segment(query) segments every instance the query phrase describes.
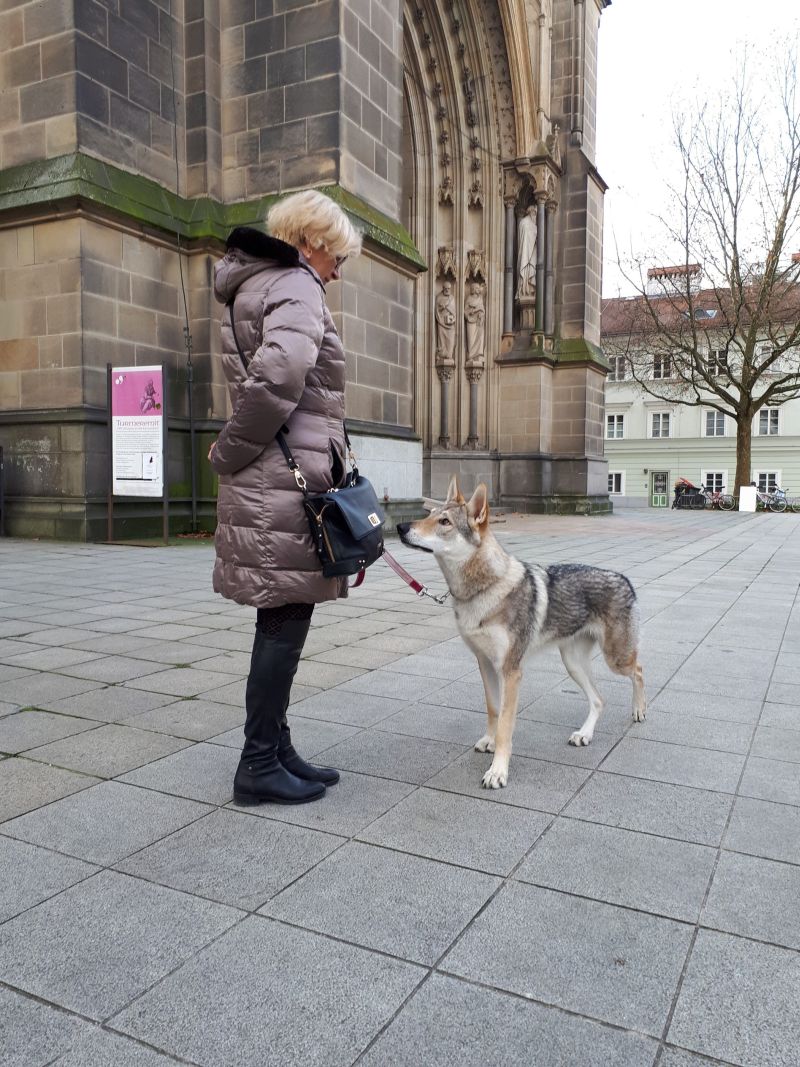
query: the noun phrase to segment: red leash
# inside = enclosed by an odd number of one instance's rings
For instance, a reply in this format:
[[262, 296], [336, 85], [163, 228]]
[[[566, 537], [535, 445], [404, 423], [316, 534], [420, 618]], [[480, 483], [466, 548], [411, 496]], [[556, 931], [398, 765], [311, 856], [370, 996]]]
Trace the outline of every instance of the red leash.
[[421, 583], [410, 575], [388, 551], [384, 550], [382, 557], [390, 568], [409, 585], [416, 594], [421, 597], [426, 596], [434, 600], [437, 604], [442, 605], [450, 595], [449, 591], [443, 594], [437, 595], [432, 593]]

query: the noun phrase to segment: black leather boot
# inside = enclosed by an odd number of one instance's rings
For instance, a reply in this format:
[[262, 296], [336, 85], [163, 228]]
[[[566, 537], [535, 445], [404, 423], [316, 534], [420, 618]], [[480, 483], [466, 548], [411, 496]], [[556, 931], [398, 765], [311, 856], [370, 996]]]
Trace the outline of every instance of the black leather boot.
[[310, 626], [312, 605], [289, 605], [280, 609], [259, 610], [246, 693], [245, 743], [234, 781], [234, 801], [239, 804], [251, 805], [269, 802], [284, 804], [299, 804], [319, 799], [326, 793], [323, 782], [302, 779], [283, 766], [278, 756], [282, 722], [302, 649]]
[[311, 765], [301, 758], [292, 745], [290, 728], [285, 721], [281, 726], [281, 731], [278, 750], [278, 758], [283, 767], [297, 777], [305, 781], [323, 783], [326, 787], [333, 785], [339, 781], [340, 777], [339, 772], [333, 768]]

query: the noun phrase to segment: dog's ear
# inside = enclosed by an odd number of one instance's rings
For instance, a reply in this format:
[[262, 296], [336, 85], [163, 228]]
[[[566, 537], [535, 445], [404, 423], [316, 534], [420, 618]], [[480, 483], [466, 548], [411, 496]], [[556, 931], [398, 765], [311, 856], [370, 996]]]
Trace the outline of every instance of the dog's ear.
[[488, 520], [489, 515], [488, 494], [486, 484], [480, 483], [475, 490], [467, 505], [467, 512], [469, 517], [479, 526], [484, 525]]
[[457, 476], [453, 475], [450, 480], [448, 488], [446, 503], [464, 504], [464, 498], [459, 487]]
[[423, 498], [422, 505], [426, 511], [431, 512], [442, 508], [443, 505], [441, 501], [437, 501], [427, 498]]

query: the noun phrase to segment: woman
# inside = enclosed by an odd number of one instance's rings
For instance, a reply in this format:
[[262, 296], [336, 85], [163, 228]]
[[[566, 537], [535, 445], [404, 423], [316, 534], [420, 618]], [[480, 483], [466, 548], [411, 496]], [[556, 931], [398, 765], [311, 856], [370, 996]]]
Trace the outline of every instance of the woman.
[[337, 770], [309, 765], [294, 750], [286, 718], [291, 686], [309, 627], [314, 604], [347, 595], [347, 579], [324, 579], [308, 528], [301, 492], [275, 437], [281, 429], [311, 493], [342, 484], [346, 470], [344, 419], [345, 356], [325, 299], [325, 284], [338, 279], [343, 262], [360, 251], [360, 238], [339, 206], [320, 192], [311, 190], [291, 195], [274, 206], [266, 218], [271, 237], [251, 228], [237, 228], [228, 239], [226, 256], [215, 266], [215, 296], [226, 305], [222, 320], [223, 363], [232, 403], [232, 415], [208, 454], [219, 481], [214, 589], [224, 596], [257, 609], [256, 630], [246, 691], [245, 743], [234, 781], [234, 798], [238, 803], [302, 803], [318, 799], [340, 778]]

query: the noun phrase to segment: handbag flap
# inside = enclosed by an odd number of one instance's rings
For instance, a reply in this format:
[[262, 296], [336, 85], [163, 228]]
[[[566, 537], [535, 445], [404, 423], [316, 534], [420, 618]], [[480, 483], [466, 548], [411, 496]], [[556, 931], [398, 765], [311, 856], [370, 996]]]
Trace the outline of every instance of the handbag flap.
[[337, 507], [354, 538], [360, 540], [384, 525], [385, 519], [373, 487], [366, 478], [358, 476], [353, 484], [337, 491], [331, 491], [325, 494], [325, 500]]

